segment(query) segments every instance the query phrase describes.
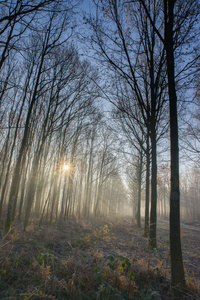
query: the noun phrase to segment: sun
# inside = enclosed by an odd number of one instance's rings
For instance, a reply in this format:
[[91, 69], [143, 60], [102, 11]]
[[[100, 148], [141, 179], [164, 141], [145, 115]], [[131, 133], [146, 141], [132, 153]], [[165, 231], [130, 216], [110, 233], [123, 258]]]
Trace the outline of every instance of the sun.
[[66, 172], [67, 171], [70, 169], [69, 165], [65, 164], [64, 164], [63, 168]]

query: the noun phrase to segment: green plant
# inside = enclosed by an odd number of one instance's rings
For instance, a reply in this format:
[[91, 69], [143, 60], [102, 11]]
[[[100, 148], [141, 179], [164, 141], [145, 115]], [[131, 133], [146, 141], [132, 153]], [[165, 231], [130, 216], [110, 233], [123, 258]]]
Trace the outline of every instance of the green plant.
[[54, 267], [55, 262], [57, 262], [59, 260], [58, 257], [57, 257], [54, 255], [50, 253], [46, 252], [47, 253], [39, 253], [36, 260], [37, 261], [39, 265], [43, 265], [45, 266], [50, 265], [48, 266]]
[[153, 251], [153, 256], [158, 257], [158, 259], [161, 259], [162, 257], [159, 251], [155, 248], [153, 249], [154, 253]]
[[98, 239], [102, 238], [110, 232], [110, 231], [107, 224], [106, 225], [99, 227], [101, 228], [96, 228], [94, 234]]
[[91, 242], [90, 238], [86, 236], [87, 237], [83, 237], [77, 238], [72, 241], [72, 245], [76, 248], [78, 248], [82, 250], [83, 250], [89, 247], [91, 243]]
[[[119, 290], [118, 288], [111, 286], [106, 280], [106, 276], [109, 274], [108, 269], [112, 272], [121, 271], [126, 277], [128, 282], [132, 283], [135, 279], [135, 275], [131, 268], [131, 262], [127, 257], [113, 253], [109, 255], [102, 257], [99, 264], [95, 270], [95, 278], [99, 285], [98, 291], [96, 294], [96, 299], [105, 300], [103, 299], [115, 300], [113, 299], [134, 300], [161, 300], [160, 296], [158, 292], [150, 290], [145, 290], [144, 288], [135, 290], [132, 296], [128, 295], [128, 290]], [[108, 270], [104, 271], [107, 266]], [[136, 285], [133, 286], [136, 288]]]

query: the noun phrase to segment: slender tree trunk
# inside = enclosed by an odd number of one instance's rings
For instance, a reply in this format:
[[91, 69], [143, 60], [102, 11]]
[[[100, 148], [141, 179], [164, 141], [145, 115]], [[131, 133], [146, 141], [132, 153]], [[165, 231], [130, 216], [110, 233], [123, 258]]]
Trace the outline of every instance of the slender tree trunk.
[[52, 223], [53, 219], [53, 215], [55, 210], [56, 200], [57, 202], [58, 188], [58, 184], [59, 176], [60, 175], [56, 174], [53, 179], [52, 197], [51, 204], [50, 219], [50, 223]]
[[102, 192], [102, 180], [103, 168], [105, 157], [105, 152], [104, 152], [102, 157], [100, 169], [99, 173], [98, 177], [99, 175], [99, 180], [97, 186], [96, 203], [95, 202], [94, 214], [96, 218], [99, 214], [100, 209], [99, 204]]
[[149, 246], [152, 250], [153, 249], [157, 247], [156, 237], [156, 233], [157, 213], [157, 166], [156, 147], [156, 140], [155, 131], [151, 133], [152, 154], [152, 167], [151, 186], [151, 204], [150, 221], [149, 240]]
[[41, 216], [39, 224], [39, 228], [40, 227], [42, 222], [45, 211], [47, 204], [50, 200], [50, 198], [52, 186], [50, 186], [50, 189], [48, 195], [44, 204], [44, 205]]
[[147, 134], [147, 142], [146, 159], [146, 193], [145, 198], [146, 196], [145, 207], [145, 220], [144, 235], [146, 238], [149, 234], [149, 186], [150, 168], [150, 156], [149, 151], [150, 153], [149, 140], [149, 134]]
[[27, 196], [26, 194], [25, 207], [26, 205], [25, 212], [24, 229], [25, 230], [28, 224], [32, 207], [32, 204], [34, 200], [36, 188], [37, 181], [38, 167], [39, 161], [34, 161], [33, 164], [33, 166], [30, 172], [28, 181]]
[[[1, 219], [2, 208], [4, 203], [5, 197], [6, 188], [7, 188], [9, 180], [8, 181], [10, 174], [10, 169], [12, 161], [14, 149], [16, 140], [14, 140], [11, 150], [11, 153], [8, 162], [5, 174], [5, 178], [3, 181], [3, 176], [2, 176], [1, 177], [1, 181], [0, 181], [2, 185], [0, 195], [0, 217]], [[4, 155], [2, 170], [2, 174], [3, 175], [4, 162], [6, 159], [6, 155]], [[6, 149], [5, 154], [8, 153], [8, 149], [6, 145]]]
[[23, 142], [22, 143], [16, 166], [15, 167], [11, 185], [9, 199], [8, 203], [6, 220], [5, 224], [4, 231], [7, 232], [10, 230], [12, 218], [15, 212], [14, 213], [14, 208], [16, 201], [17, 203], [17, 198], [20, 184], [21, 178], [20, 173], [21, 175], [21, 167], [22, 155], [24, 151]]
[[91, 172], [92, 174], [92, 168], [93, 150], [93, 146], [95, 134], [95, 130], [93, 133], [92, 131], [91, 141], [89, 157], [88, 171], [87, 173], [86, 188], [85, 195], [86, 199], [85, 199], [84, 216], [85, 218], [89, 218], [90, 209], [91, 197], [90, 189], [92, 184], [92, 180], [91, 182], [92, 177]]
[[82, 201], [82, 197], [83, 181], [83, 176], [81, 176], [80, 179], [79, 183], [78, 196], [78, 204], [77, 213], [79, 219], [81, 216]]
[[61, 203], [60, 218], [61, 220], [64, 216], [64, 214], [66, 207], [66, 203], [67, 187], [68, 183], [67, 181], [68, 177], [66, 174], [63, 181], [64, 187], [63, 185], [63, 190]]
[[142, 150], [139, 155], [138, 162], [138, 193], [137, 200], [138, 198], [137, 207], [137, 226], [140, 227], [141, 227], [141, 193], [142, 177], [142, 167], [143, 159], [143, 155]]
[[68, 182], [68, 191], [67, 200], [65, 213], [64, 220], [68, 219], [70, 215], [72, 206], [72, 202], [73, 198], [72, 200], [73, 192], [73, 178], [71, 177], [69, 177]]
[[181, 299], [181, 291], [185, 286], [185, 281], [183, 264], [182, 255], [180, 233], [180, 199], [179, 176], [179, 156], [178, 133], [178, 128], [177, 105], [177, 98], [175, 86], [174, 62], [173, 35], [173, 23], [174, 5], [175, 1], [164, 0], [165, 8], [165, 42], [167, 61], [168, 85], [169, 100], [170, 106], [170, 139], [171, 167], [171, 182], [170, 205], [170, 245], [171, 267], [171, 279], [172, 285], [176, 299]]
[[164, 205], [164, 218], [165, 220], [167, 216], [166, 209], [167, 211], [166, 206], [166, 192], [164, 187], [164, 193], [163, 197]]
[[156, 102], [155, 85], [154, 62], [155, 64], [154, 58], [155, 36], [154, 28], [152, 28], [152, 38], [150, 50], [150, 73], [151, 101], [151, 106], [150, 127], [151, 137], [152, 159], [152, 166], [151, 187], [151, 204], [150, 221], [149, 242], [149, 247], [152, 249], [157, 247], [156, 236], [157, 214], [157, 155], [156, 124]]
[[94, 214], [95, 217], [98, 217], [100, 213], [100, 201], [102, 193], [102, 186], [101, 179], [99, 179], [99, 181], [97, 189], [96, 201], [95, 205]]
[[[26, 185], [28, 180], [26, 180], [28, 172], [28, 163], [23, 169], [22, 183], [20, 187], [20, 196], [19, 207], [18, 220], [21, 220], [21, 216], [23, 209], [24, 202], [26, 194]], [[14, 218], [14, 215], [13, 216]]]

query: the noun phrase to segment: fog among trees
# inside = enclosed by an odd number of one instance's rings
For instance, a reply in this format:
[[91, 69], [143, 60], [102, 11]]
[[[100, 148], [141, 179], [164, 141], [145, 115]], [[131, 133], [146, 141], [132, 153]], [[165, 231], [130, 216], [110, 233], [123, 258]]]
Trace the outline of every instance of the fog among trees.
[[[164, 298], [157, 293], [151, 294], [148, 287], [144, 298], [140, 289], [138, 295], [134, 286], [135, 275], [126, 275], [130, 284], [125, 298], [124, 289], [105, 281], [112, 267], [104, 273], [97, 267], [94, 276], [105, 274], [98, 283], [105, 287], [108, 294], [101, 292], [95, 297], [87, 294], [86, 284], [78, 288], [78, 294], [70, 290], [69, 294], [52, 294], [55, 298], [48, 299], [197, 299], [188, 297], [185, 292], [188, 288], [187, 269], [183, 260], [184, 254], [181, 246], [182, 224], [193, 224], [199, 232], [200, 212], [200, 96], [199, 0], [143, 0], [133, 1], [111, 0], [92, 1], [28, 0], [10, 0], [0, 2], [0, 210], [0, 215], [3, 249], [5, 240], [11, 235], [17, 236], [16, 230], [27, 233], [33, 225], [35, 233], [42, 228], [56, 228], [60, 223], [64, 227], [74, 219], [80, 227], [85, 222], [94, 229], [101, 220], [130, 220], [146, 241], [149, 254], [159, 250], [160, 224], [167, 224], [168, 246], [170, 261], [171, 296]], [[129, 256], [113, 256], [107, 251], [103, 261], [122, 262], [121, 270], [129, 270]], [[95, 233], [99, 239], [108, 233], [110, 229], [102, 225]], [[33, 294], [22, 293], [19, 299], [29, 299]], [[1, 271], [3, 276], [11, 276], [4, 265]], [[0, 298], [10, 299], [11, 291]], [[44, 299], [42, 295], [30, 299]], [[113, 289], [117, 289], [120, 295], [115, 294]], [[125, 248], [131, 249], [128, 241]]]

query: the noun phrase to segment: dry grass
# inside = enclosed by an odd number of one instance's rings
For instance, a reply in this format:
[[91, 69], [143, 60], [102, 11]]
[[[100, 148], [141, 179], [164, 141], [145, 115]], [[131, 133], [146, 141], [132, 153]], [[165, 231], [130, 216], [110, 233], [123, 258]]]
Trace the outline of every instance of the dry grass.
[[[21, 224], [16, 225], [11, 232], [2, 238], [0, 244], [0, 299], [84, 299], [172, 299], [171, 289], [169, 284], [168, 257], [162, 257], [158, 251], [149, 251], [147, 247], [147, 239], [142, 237], [142, 231], [129, 219], [114, 220], [110, 219], [93, 221], [78, 220], [73, 218], [65, 222], [59, 222], [52, 225], [46, 224], [40, 229], [33, 222], [24, 233]], [[185, 299], [200, 299], [200, 290], [199, 281], [187, 273], [187, 290], [185, 294]]]

